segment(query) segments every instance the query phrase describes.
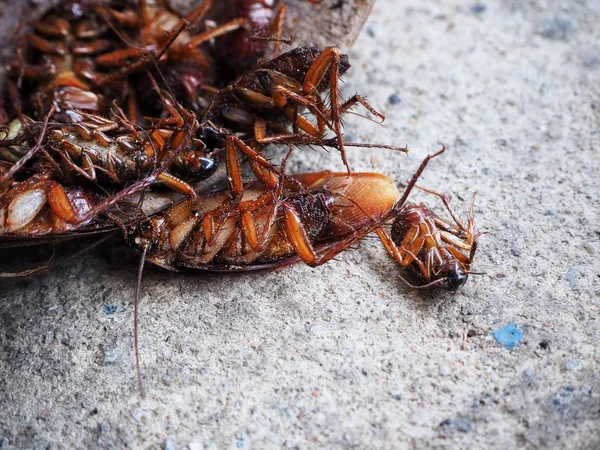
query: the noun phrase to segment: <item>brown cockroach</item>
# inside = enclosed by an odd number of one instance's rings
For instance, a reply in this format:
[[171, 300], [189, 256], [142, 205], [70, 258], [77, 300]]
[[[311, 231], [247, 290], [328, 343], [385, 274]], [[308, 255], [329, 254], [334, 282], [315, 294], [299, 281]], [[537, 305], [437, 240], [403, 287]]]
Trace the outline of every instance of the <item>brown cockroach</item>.
[[[404, 148], [380, 145], [353, 143], [345, 143], [342, 134], [342, 114], [358, 102], [383, 121], [383, 116], [375, 110], [358, 94], [342, 104], [339, 103], [338, 81], [340, 76], [349, 68], [347, 55], [342, 55], [336, 48], [329, 48], [323, 51], [310, 47], [302, 47], [288, 52], [240, 77], [220, 92], [208, 108], [203, 120], [203, 128], [220, 134], [225, 142], [228, 170], [234, 192], [241, 193], [241, 180], [238, 174], [237, 150], [249, 156], [253, 169], [258, 164], [265, 166], [258, 147], [270, 144], [311, 145], [327, 145], [339, 148], [343, 162], [350, 172], [344, 146], [377, 147], [408, 151]], [[316, 124], [298, 112], [305, 108], [315, 117]], [[330, 106], [326, 106], [321, 94], [329, 88]], [[322, 139], [328, 129], [334, 131], [335, 137], [329, 140]], [[292, 134], [286, 129], [292, 125]], [[245, 133], [242, 140], [238, 133]]]
[[294, 176], [304, 189], [298, 189], [296, 184], [283, 182], [277, 187], [266, 188], [264, 184], [256, 182], [244, 187], [243, 198], [237, 199], [227, 190], [200, 197], [193, 201], [186, 200], [134, 227], [129, 239], [130, 244], [142, 252], [134, 305], [134, 343], [139, 392], [144, 396], [138, 345], [138, 308], [144, 260], [173, 271], [186, 268], [214, 271], [245, 271], [279, 267], [301, 260], [312, 266], [325, 263], [355, 241], [355, 234], [375, 217], [385, 214], [398, 198], [398, 192], [392, 180], [381, 174], [339, 173], [323, 172]]
[[403, 279], [409, 286], [417, 288], [426, 288], [434, 286], [441, 286], [455, 291], [466, 282], [469, 274], [473, 274], [471, 267], [475, 254], [480, 233], [475, 230], [473, 209], [475, 196], [474, 195], [466, 225], [461, 220], [451, 206], [445, 195], [428, 189], [419, 188], [440, 198], [454, 221], [453, 225], [442, 219], [430, 209], [422, 203], [418, 205], [410, 203], [402, 206], [396, 214], [389, 233], [383, 228], [378, 228], [376, 231], [390, 256], [399, 263], [401, 267], [410, 271], [421, 283], [416, 286]]
[[69, 222], [79, 225], [93, 218], [92, 214], [104, 211], [120, 200], [137, 192], [145, 190], [153, 183], [160, 183], [191, 197], [195, 197], [195, 192], [191, 185], [176, 175], [195, 181], [209, 177], [215, 169], [214, 161], [206, 156], [206, 148], [200, 140], [192, 138], [198, 127], [194, 114], [180, 107], [166, 94], [160, 93], [165, 108], [173, 115], [172, 119], [159, 120], [154, 126], [145, 129], [137, 127], [124, 117], [124, 113], [117, 108], [117, 120], [111, 120], [98, 115], [78, 112], [82, 120], [76, 123], [60, 125], [45, 133], [46, 121], [39, 131], [38, 143], [34, 146], [4, 174], [0, 176], [0, 186], [4, 186], [15, 176], [37, 149], [41, 156], [37, 161], [36, 174], [61, 182], [54, 185], [54, 195], [60, 195], [65, 205], [69, 203], [66, 192], [60, 192], [64, 183], [73, 183], [78, 179], [93, 183], [112, 190], [117, 187], [126, 188], [111, 195], [82, 216], [72, 208], [69, 212]]
[[[402, 281], [412, 288], [426, 288], [438, 286], [456, 290], [466, 282], [469, 274], [479, 274], [470, 270], [476, 251], [478, 239], [482, 232], [477, 232], [474, 227], [474, 195], [466, 225], [461, 220], [450, 204], [446, 196], [435, 191], [416, 186], [416, 179], [414, 175], [408, 186], [417, 188], [440, 198], [456, 225], [453, 225], [442, 219], [424, 204], [406, 203], [406, 195], [384, 216], [377, 223], [373, 222], [373, 227], [388, 253], [402, 268], [408, 270], [421, 284], [415, 285], [401, 277]], [[426, 158], [424, 165], [431, 159], [445, 152], [445, 146], [441, 151]], [[387, 231], [383, 226], [392, 220], [391, 232]], [[422, 171], [420, 167], [418, 174]]]
[[[266, 52], [266, 41], [275, 41], [274, 56], [279, 54], [283, 30], [283, 23], [286, 7], [282, 0], [235, 0], [227, 2], [224, 6], [213, 0], [205, 0], [183, 18], [168, 6], [168, 2], [161, 0], [149, 1], [140, 1], [137, 21], [106, 8], [107, 16], [115, 19], [120, 24], [126, 25], [126, 29], [134, 29], [138, 32], [127, 36], [129, 47], [102, 55], [95, 61], [102, 67], [117, 67], [126, 62], [132, 63], [108, 78], [113, 79], [127, 73], [139, 72], [143, 68], [148, 67], [153, 57], [158, 60], [158, 68], [165, 76], [166, 83], [174, 90], [176, 97], [199, 113], [208, 105], [207, 99], [217, 92], [214, 88], [224, 86], [241, 74], [253, 69]], [[214, 27], [201, 24], [215, 6], [222, 10]], [[133, 83], [144, 89], [144, 79]], [[321, 0], [301, 0], [310, 3], [320, 3]], [[216, 38], [216, 45], [206, 45]]]
[[[16, 183], [0, 195], [0, 238], [4, 239], [21, 237], [35, 239], [49, 235], [63, 235], [74, 231], [80, 227], [73, 225], [77, 217], [84, 214], [103, 199], [102, 195], [77, 186], [64, 186], [51, 179], [47, 173], [33, 175], [26, 180]], [[89, 230], [96, 227], [89, 225]]]
[[314, 266], [326, 262], [317, 255], [318, 250], [326, 247], [336, 253], [341, 250], [336, 247], [337, 241], [365, 227], [373, 218], [387, 213], [395, 203], [399, 195], [393, 181], [384, 175], [372, 173], [343, 173], [322, 172], [293, 176], [305, 189], [301, 190], [294, 184], [286, 184], [285, 188], [268, 187], [256, 182], [246, 186], [241, 200], [237, 200], [227, 191], [220, 191], [191, 200], [184, 200], [165, 212], [155, 216], [135, 227], [130, 236], [133, 246], [147, 253], [146, 260], [165, 268], [173, 270], [184, 268], [218, 271], [255, 270], [284, 265], [299, 258], [307, 264]]
[[[110, 52], [121, 43], [101, 16], [99, 4], [83, 0], [65, 0], [47, 12], [41, 19], [30, 24], [27, 31], [21, 34], [20, 43], [17, 51], [18, 59], [10, 68], [9, 96], [13, 107], [19, 114], [26, 113], [40, 120], [47, 115], [52, 105], [56, 111], [58, 119], [62, 121], [78, 120], [77, 110], [106, 113], [108, 106], [100, 92], [95, 88], [95, 84], [100, 81], [100, 74], [95, 71], [95, 66], [92, 61], [99, 54]], [[119, 15], [133, 17], [134, 11], [119, 8]], [[25, 94], [25, 103], [21, 98], [21, 93]], [[118, 8], [115, 2], [110, 8]]]
[[[201, 113], [208, 103], [204, 98], [210, 98], [218, 89], [214, 88], [216, 83], [214, 62], [210, 53], [203, 45], [215, 38], [238, 29], [245, 23], [245, 18], [234, 18], [213, 28], [202, 29], [201, 24], [215, 2], [211, 0], [205, 0], [183, 18], [168, 6], [168, 2], [163, 0], [147, 1], [139, 1], [138, 13], [132, 17], [110, 8], [103, 9], [108, 22], [116, 21], [118, 26], [125, 26], [126, 30], [135, 30], [135, 32], [121, 35], [127, 46], [104, 54], [95, 59], [95, 63], [106, 69], [113, 69], [113, 73], [104, 78], [103, 82], [122, 80], [127, 76], [133, 74], [143, 74], [145, 70], [151, 67], [153, 60], [157, 61], [157, 67], [164, 75], [166, 83], [173, 91], [177, 99], [194, 108], [196, 112]], [[146, 102], [156, 100], [151, 97], [147, 99], [148, 83], [143, 77], [132, 82], [137, 88], [139, 100]]]

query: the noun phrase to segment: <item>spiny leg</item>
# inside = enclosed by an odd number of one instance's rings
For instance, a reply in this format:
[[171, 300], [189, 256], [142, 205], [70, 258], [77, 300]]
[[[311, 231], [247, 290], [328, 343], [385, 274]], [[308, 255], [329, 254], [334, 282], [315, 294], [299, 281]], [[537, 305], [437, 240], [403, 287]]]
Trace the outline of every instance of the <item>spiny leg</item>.
[[467, 231], [467, 228], [460, 219], [458, 215], [451, 206], [449, 200], [446, 195], [436, 191], [416, 185], [415, 187], [420, 190], [427, 193], [434, 195], [441, 199], [452, 218], [455, 222], [460, 228], [462, 230]]
[[341, 54], [338, 49], [331, 47], [325, 49], [313, 63], [306, 74], [303, 85], [303, 92], [306, 94], [312, 94], [318, 96], [318, 86], [329, 72], [330, 96], [330, 112], [334, 130], [337, 138], [342, 159], [349, 173], [351, 172], [347, 159], [342, 134], [341, 112], [339, 102], [339, 66], [341, 62]]

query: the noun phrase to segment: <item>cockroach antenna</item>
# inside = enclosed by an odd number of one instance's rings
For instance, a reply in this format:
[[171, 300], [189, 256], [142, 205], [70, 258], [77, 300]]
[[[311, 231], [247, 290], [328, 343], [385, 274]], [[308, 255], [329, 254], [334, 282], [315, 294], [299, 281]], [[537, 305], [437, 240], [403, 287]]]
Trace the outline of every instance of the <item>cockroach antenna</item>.
[[137, 281], [134, 300], [134, 343], [135, 363], [138, 382], [138, 386], [141, 398], [145, 398], [145, 392], [141, 372], [141, 370], [139, 340], [139, 304], [141, 292], [141, 287], [143, 271], [145, 263], [147, 251], [148, 251], [148, 245], [144, 245], [142, 249], [140, 261], [137, 274]]

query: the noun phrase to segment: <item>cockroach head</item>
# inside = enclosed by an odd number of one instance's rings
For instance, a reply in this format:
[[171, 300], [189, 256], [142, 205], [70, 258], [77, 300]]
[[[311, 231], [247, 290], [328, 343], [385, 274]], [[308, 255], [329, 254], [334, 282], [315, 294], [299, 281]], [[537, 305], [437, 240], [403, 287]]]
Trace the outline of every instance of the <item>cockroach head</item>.
[[442, 267], [440, 271], [440, 279], [444, 280], [442, 286], [450, 290], [457, 290], [466, 282], [468, 278], [468, 274], [460, 262], [456, 260], [452, 260], [445, 263]]
[[160, 232], [161, 226], [165, 221], [159, 216], [148, 220], [147, 220], [135, 226], [127, 238], [127, 244], [132, 247], [141, 251], [146, 251], [147, 254], [151, 254], [158, 248], [158, 236], [160, 236]]

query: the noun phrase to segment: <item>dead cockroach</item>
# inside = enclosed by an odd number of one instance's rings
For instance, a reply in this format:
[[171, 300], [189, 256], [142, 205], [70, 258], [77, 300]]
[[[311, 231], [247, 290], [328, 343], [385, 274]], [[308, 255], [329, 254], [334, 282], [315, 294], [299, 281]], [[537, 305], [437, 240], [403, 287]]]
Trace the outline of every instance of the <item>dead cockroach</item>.
[[[96, 72], [93, 60], [97, 55], [112, 51], [120, 42], [100, 14], [99, 4], [82, 0], [65, 0], [47, 12], [41, 19], [30, 24], [21, 36], [17, 53], [18, 61], [10, 66], [9, 94], [11, 106], [20, 114], [25, 113], [39, 120], [47, 115], [52, 105], [57, 113], [56, 119], [67, 122], [78, 119], [75, 109], [98, 113], [106, 113], [108, 105], [95, 87], [100, 75]], [[116, 2], [110, 8], [118, 8], [120, 15], [132, 17], [135, 12], [117, 7]]]
[[[200, 114], [209, 102], [205, 98], [210, 98], [216, 91], [215, 65], [210, 52], [203, 45], [215, 38], [238, 29], [245, 23], [245, 18], [234, 18], [213, 28], [204, 27], [203, 20], [214, 4], [214, 0], [205, 0], [183, 18], [168, 6], [168, 2], [163, 0], [147, 1], [139, 1], [138, 12], [132, 17], [112, 8], [104, 8], [105, 19], [116, 29], [124, 25], [126, 30], [136, 30], [132, 33], [121, 33], [125, 46], [114, 51], [106, 53], [96, 58], [95, 63], [105, 69], [113, 69], [112, 73], [104, 78], [103, 82], [112, 82], [116, 80], [124, 80], [128, 75], [137, 74], [142, 75], [131, 82], [136, 87], [138, 100], [148, 104], [156, 100], [147, 96], [150, 87], [144, 75], [146, 68], [157, 68], [164, 76], [166, 83], [179, 100]], [[157, 62], [156, 67], [152, 67], [153, 61]]]
[[[76, 186], [64, 186], [51, 179], [47, 173], [34, 175], [26, 180], [16, 183], [0, 195], [0, 239], [10, 239], [23, 238], [36, 239], [49, 235], [65, 235], [79, 228], [74, 223], [76, 218], [84, 214], [104, 198], [101, 194]], [[97, 229], [98, 220], [93, 225], [89, 224], [88, 230]]]
[[[382, 227], [377, 227], [376, 232], [390, 256], [419, 280], [420, 285], [414, 285], [402, 278], [407, 285], [416, 288], [426, 288], [438, 286], [456, 290], [466, 282], [469, 274], [473, 274], [471, 267], [477, 248], [478, 239], [481, 234], [474, 229], [474, 195], [466, 225], [461, 220], [450, 204], [446, 196], [435, 191], [416, 186], [417, 188], [440, 198], [454, 221], [453, 225], [442, 219], [424, 204], [398, 203], [381, 222], [393, 220], [390, 233]], [[434, 156], [444, 153], [444, 148]]]
[[459, 218], [444, 195], [431, 190], [424, 190], [441, 198], [455, 224], [453, 225], [443, 220], [423, 204], [406, 204], [398, 212], [393, 222], [390, 234], [381, 227], [376, 230], [390, 256], [398, 262], [402, 268], [407, 269], [422, 283], [416, 286], [403, 279], [410, 287], [421, 288], [440, 286], [454, 290], [462, 286], [467, 280], [469, 274], [473, 274], [470, 268], [474, 258], [480, 233], [475, 232], [473, 218], [473, 202], [466, 225]]
[[[342, 134], [342, 114], [358, 102], [383, 121], [383, 116], [372, 108], [361, 96], [356, 95], [341, 105], [338, 85], [340, 76], [349, 68], [348, 58], [333, 47], [322, 51], [308, 46], [292, 50], [239, 78], [220, 92], [211, 104], [203, 118], [204, 130], [220, 133], [225, 142], [228, 168], [234, 191], [240, 192], [241, 181], [237, 175], [237, 149], [251, 158], [251, 164], [255, 167], [259, 160], [264, 165], [257, 147], [272, 144], [307, 145], [325, 145], [337, 147], [344, 163], [350, 173], [344, 146], [377, 147], [408, 151], [404, 148], [380, 145], [353, 143], [345, 143]], [[299, 113], [304, 108], [313, 115], [315, 123]], [[332, 130], [336, 137], [329, 140], [323, 139], [327, 130]], [[329, 107], [322, 97], [322, 93], [329, 89]], [[292, 134], [287, 128], [292, 125]], [[241, 139], [238, 133], [245, 133]]]
[[165, 268], [173, 270], [184, 268], [219, 271], [245, 271], [285, 265], [299, 259], [310, 265], [323, 263], [317, 254], [323, 248], [339, 250], [335, 244], [368, 224], [373, 218], [387, 213], [395, 203], [399, 194], [392, 180], [383, 175], [372, 173], [343, 173], [321, 172], [294, 176], [304, 189], [299, 189], [296, 184], [270, 189], [256, 182], [246, 186], [241, 200], [237, 200], [227, 191], [221, 191], [192, 200], [184, 200], [165, 212], [155, 216], [137, 226], [130, 235], [131, 244], [146, 253], [146, 260]]
[[76, 123], [60, 125], [46, 133], [47, 118], [39, 132], [38, 142], [0, 178], [0, 186], [5, 186], [19, 171], [36, 150], [41, 155], [36, 164], [35, 174], [60, 182], [54, 185], [55, 195], [60, 195], [66, 208], [69, 202], [65, 192], [59, 192], [64, 183], [76, 183], [78, 179], [100, 185], [106, 189], [125, 188], [111, 195], [82, 216], [72, 208], [68, 214], [70, 223], [81, 225], [127, 196], [145, 190], [154, 183], [161, 183], [190, 197], [195, 197], [195, 191], [189, 184], [175, 175], [181, 175], [195, 181], [208, 177], [215, 169], [214, 161], [206, 156], [206, 148], [201, 141], [192, 137], [199, 126], [193, 113], [179, 107], [169, 95], [160, 93], [165, 108], [174, 116], [170, 119], [158, 120], [156, 124], [147, 129], [139, 128], [126, 119], [123, 112], [117, 109], [117, 120], [110, 120], [101, 116], [78, 112], [82, 120]]
[[130, 244], [142, 251], [134, 307], [134, 344], [140, 394], [144, 396], [138, 345], [138, 305], [144, 260], [171, 270], [187, 268], [214, 271], [246, 271], [284, 266], [301, 260], [310, 265], [319, 265], [332, 258], [353, 242], [354, 234], [376, 217], [389, 211], [399, 194], [392, 180], [380, 174], [355, 174], [323, 172], [296, 176], [303, 189], [293, 183], [283, 182], [275, 189], [267, 189], [263, 183], [255, 183], [244, 187], [242, 199], [237, 199], [227, 190], [200, 197], [193, 201], [186, 200], [134, 227], [129, 239]]

